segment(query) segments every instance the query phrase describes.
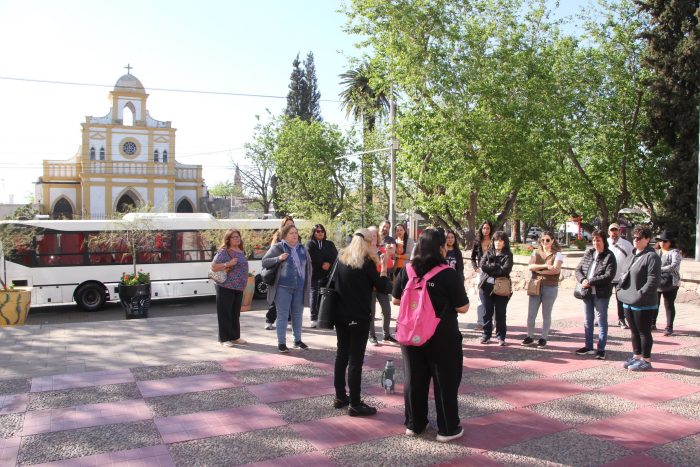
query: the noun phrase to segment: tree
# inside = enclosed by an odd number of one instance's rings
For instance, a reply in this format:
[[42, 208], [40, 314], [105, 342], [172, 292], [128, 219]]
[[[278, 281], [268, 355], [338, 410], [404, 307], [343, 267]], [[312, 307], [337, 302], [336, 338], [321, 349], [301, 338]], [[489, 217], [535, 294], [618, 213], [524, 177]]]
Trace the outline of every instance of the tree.
[[244, 188], [255, 201], [259, 203], [264, 213], [268, 214], [273, 203], [274, 152], [277, 146], [277, 134], [279, 130], [280, 120], [272, 118], [265, 124], [260, 123], [260, 117], [256, 116], [258, 122], [254, 130], [253, 141], [245, 144], [245, 156], [250, 165], [240, 170], [242, 184]]
[[306, 89], [307, 83], [301, 65], [299, 58], [299, 54], [298, 53], [292, 63], [293, 70], [290, 76], [290, 83], [288, 87], [287, 104], [285, 111], [285, 115], [291, 118], [296, 117], [304, 118], [304, 97], [307, 93]]
[[243, 195], [242, 190], [238, 187], [231, 181], [224, 181], [217, 184], [210, 188], [208, 192], [215, 196], [220, 197], [239, 197]]
[[634, 0], [640, 10], [649, 17], [649, 25], [641, 34], [647, 45], [647, 52], [644, 56], [644, 63], [652, 72], [648, 81], [651, 97], [651, 101], [647, 111], [649, 122], [644, 131], [644, 141], [650, 149], [669, 156], [660, 167], [658, 177], [668, 182], [667, 194], [663, 203], [663, 212], [656, 217], [657, 223], [674, 231], [684, 252], [693, 253], [694, 224], [696, 213], [696, 191], [688, 188], [696, 185], [698, 169], [698, 115], [700, 100], [700, 0]]
[[304, 120], [312, 120], [321, 121], [320, 101], [321, 95], [319, 91], [313, 52], [310, 51], [304, 63], [304, 77], [306, 82], [305, 93], [303, 97], [304, 108], [308, 114], [308, 118]]
[[285, 116], [292, 118], [297, 117], [305, 121], [321, 121], [320, 104], [320, 94], [318, 87], [314, 58], [313, 53], [309, 52], [306, 59], [303, 64], [303, 70], [298, 53], [292, 63], [293, 68], [290, 78], [289, 90], [287, 97], [287, 106], [285, 110]]

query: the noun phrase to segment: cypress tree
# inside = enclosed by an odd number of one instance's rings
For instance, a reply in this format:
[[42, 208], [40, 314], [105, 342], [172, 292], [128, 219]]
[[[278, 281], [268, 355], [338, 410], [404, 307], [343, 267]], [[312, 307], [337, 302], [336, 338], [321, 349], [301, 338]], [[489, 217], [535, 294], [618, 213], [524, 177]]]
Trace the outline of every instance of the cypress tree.
[[289, 90], [287, 97], [287, 106], [284, 114], [292, 118], [297, 117], [304, 118], [305, 112], [305, 106], [304, 102], [307, 92], [306, 87], [307, 89], [305, 74], [301, 67], [301, 63], [299, 59], [299, 53], [297, 55], [292, 63], [293, 69], [290, 78]]
[[307, 120], [312, 120], [321, 121], [320, 102], [321, 95], [318, 89], [318, 85], [313, 52], [309, 52], [305, 61], [304, 62], [304, 73], [306, 84], [304, 100], [305, 109], [307, 112]]

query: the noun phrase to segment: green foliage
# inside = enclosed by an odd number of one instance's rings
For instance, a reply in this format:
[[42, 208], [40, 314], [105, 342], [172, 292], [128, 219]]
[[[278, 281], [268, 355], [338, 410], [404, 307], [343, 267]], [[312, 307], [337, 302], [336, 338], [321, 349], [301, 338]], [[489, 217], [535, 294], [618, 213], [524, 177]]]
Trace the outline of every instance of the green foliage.
[[292, 118], [297, 117], [305, 121], [321, 121], [320, 106], [320, 94], [318, 87], [313, 53], [309, 52], [306, 59], [303, 64], [303, 70], [298, 53], [292, 64], [293, 68], [290, 78], [289, 90], [287, 97], [287, 106], [285, 110], [285, 116]]
[[150, 273], [144, 273], [143, 271], [139, 271], [133, 274], [123, 273], [120, 280], [120, 284], [130, 286], [135, 285], [146, 284], [150, 284]]
[[244, 145], [245, 149], [246, 159], [251, 165], [247, 168], [240, 170], [242, 184], [251, 197], [259, 203], [264, 213], [269, 213], [274, 200], [273, 179], [275, 169], [273, 155], [277, 147], [277, 136], [282, 119], [273, 117], [268, 113], [269, 121], [264, 124], [260, 122], [260, 116], [255, 116], [258, 121], [255, 127], [252, 141]]
[[4, 289], [7, 288], [6, 265], [6, 259], [17, 253], [21, 253], [32, 249], [35, 238], [39, 230], [30, 226], [11, 224], [13, 223], [0, 222], [0, 255], [3, 261], [3, 274], [0, 278], [0, 287]]
[[210, 188], [209, 191], [212, 195], [219, 197], [239, 197], [243, 195], [242, 189], [236, 186], [233, 181], [225, 181], [217, 184]]
[[11, 214], [4, 218], [10, 220], [16, 219], [14, 220], [23, 219], [33, 219], [36, 215], [41, 213], [33, 207], [33, 202], [26, 203], [28, 204], [23, 205], [18, 208]]

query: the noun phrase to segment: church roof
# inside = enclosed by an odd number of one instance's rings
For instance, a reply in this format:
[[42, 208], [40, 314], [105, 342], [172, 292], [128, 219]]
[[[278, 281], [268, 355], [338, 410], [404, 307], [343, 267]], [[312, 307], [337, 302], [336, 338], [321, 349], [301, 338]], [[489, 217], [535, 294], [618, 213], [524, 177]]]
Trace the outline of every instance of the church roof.
[[141, 82], [132, 74], [128, 73], [120, 77], [115, 85], [114, 90], [115, 92], [124, 91], [128, 92], [145, 94], [145, 90]]

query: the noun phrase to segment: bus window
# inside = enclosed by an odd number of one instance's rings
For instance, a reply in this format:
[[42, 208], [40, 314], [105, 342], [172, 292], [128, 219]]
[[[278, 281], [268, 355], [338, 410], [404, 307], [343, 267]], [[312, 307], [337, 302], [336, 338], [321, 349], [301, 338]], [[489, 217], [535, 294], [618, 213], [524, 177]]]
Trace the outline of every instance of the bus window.
[[98, 240], [100, 233], [90, 233], [88, 243], [90, 264], [104, 264], [127, 263], [131, 263], [131, 255], [128, 254], [128, 248], [126, 244], [123, 240], [109, 242]]
[[149, 244], [141, 248], [138, 257], [138, 263], [152, 263], [171, 262], [172, 242], [172, 234], [169, 232], [157, 232], [152, 239], [149, 239]]
[[200, 233], [195, 231], [186, 231], [184, 232], [178, 232], [176, 235], [175, 252], [176, 250], [176, 261], [180, 262], [201, 261], [211, 261], [212, 257], [211, 251], [206, 248], [205, 242]]
[[83, 264], [84, 241], [84, 237], [83, 233], [44, 233], [36, 236], [36, 251], [39, 266], [78, 265]]

